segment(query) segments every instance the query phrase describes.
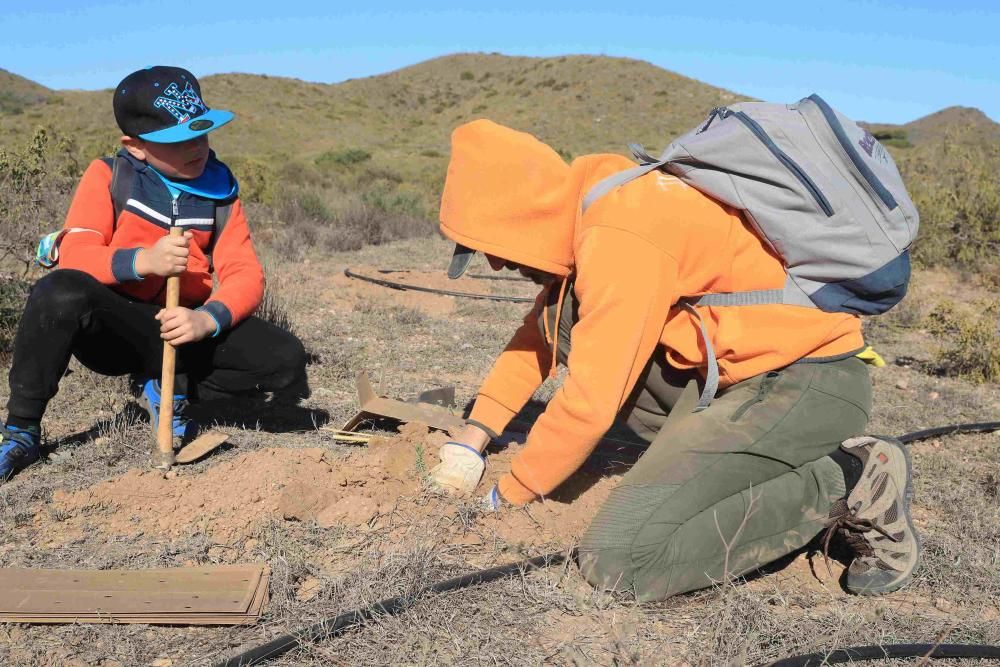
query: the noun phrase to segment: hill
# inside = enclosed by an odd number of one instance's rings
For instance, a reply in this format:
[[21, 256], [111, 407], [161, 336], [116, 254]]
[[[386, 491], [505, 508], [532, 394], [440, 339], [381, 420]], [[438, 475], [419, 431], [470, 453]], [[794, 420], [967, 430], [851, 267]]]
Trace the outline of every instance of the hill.
[[[282, 155], [302, 159], [347, 146], [362, 148], [397, 165], [415, 155], [425, 157], [413, 165], [415, 173], [425, 171], [428, 161], [447, 154], [450, 129], [462, 122], [484, 116], [533, 133], [568, 154], [623, 149], [627, 142], [639, 140], [656, 145], [699, 121], [712, 106], [745, 98], [636, 60], [591, 56], [536, 58], [461, 53], [436, 59], [386, 74], [334, 84], [315, 84], [294, 79], [244, 74], [204, 76], [202, 83], [208, 105], [233, 110], [239, 119], [212, 139], [226, 156], [259, 157]], [[107, 90], [99, 91], [61, 91], [54, 94], [57, 103], [29, 108], [21, 119], [0, 113], [0, 145], [9, 145], [23, 133], [25, 119], [56, 129], [61, 134], [72, 137], [91, 155], [116, 141], [116, 133]]]
[[[213, 136], [213, 144], [236, 170], [248, 199], [285, 207], [273, 216], [276, 220], [298, 219], [345, 227], [345, 210], [378, 209], [405, 218], [433, 219], [447, 161], [450, 131], [459, 124], [482, 116], [533, 133], [568, 158], [590, 152], [623, 152], [628, 142], [639, 141], [655, 150], [700, 121], [712, 107], [749, 98], [636, 60], [600, 56], [512, 57], [495, 54], [458, 54], [438, 58], [385, 74], [333, 84], [316, 84], [295, 79], [245, 74], [204, 76], [203, 87], [209, 105], [236, 111], [238, 121]], [[926, 220], [916, 256], [931, 263], [954, 261], [971, 264], [1000, 254], [993, 173], [1000, 171], [1000, 126], [976, 109], [951, 107], [904, 125], [868, 124], [893, 153]], [[117, 147], [117, 134], [107, 91], [52, 91], [17, 76], [0, 71], [0, 148], [23, 144], [26, 124], [51, 128], [58, 136], [71, 139], [70, 150], [79, 166]], [[348, 243], [336, 234], [338, 248], [395, 237], [395, 232], [359, 230]], [[968, 234], [954, 234], [955, 229], [975, 229], [980, 241], [970, 243]], [[371, 216], [362, 211], [355, 226], [371, 226]]]
[[34, 82], [0, 68], [0, 116], [18, 115], [28, 108], [53, 98], [54, 94], [51, 90]]

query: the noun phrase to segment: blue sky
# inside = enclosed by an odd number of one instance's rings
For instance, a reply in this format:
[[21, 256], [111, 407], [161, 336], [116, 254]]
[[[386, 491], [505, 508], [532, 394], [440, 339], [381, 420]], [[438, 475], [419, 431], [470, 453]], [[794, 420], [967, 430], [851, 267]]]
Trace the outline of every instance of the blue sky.
[[645, 3], [579, 2], [570, 3], [508, 2], [498, 9], [439, 2], [400, 2], [358, 3], [233, 0], [116, 1], [42, 0], [26, 3], [0, 2], [0, 66], [52, 88], [110, 89], [128, 72], [149, 64], [179, 64], [199, 75], [235, 71], [296, 77], [326, 83], [381, 73], [441, 55], [461, 51], [499, 52], [514, 55], [602, 54], [637, 58], [717, 86], [771, 101], [792, 101], [816, 91], [854, 118], [871, 121], [906, 122], [951, 105], [974, 106], [1000, 121], [1000, 3], [996, 0], [919, 0], [903, 2], [816, 2], [755, 2]]

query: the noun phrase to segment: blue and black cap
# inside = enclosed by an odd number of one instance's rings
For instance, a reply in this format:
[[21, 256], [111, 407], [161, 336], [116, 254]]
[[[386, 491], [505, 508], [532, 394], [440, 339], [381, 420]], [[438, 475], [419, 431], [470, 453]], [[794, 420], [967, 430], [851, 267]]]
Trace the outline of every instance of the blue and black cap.
[[231, 111], [209, 109], [202, 99], [199, 82], [190, 72], [182, 68], [165, 66], [152, 66], [129, 74], [115, 89], [113, 105], [116, 121], [124, 134], [156, 143], [175, 143], [189, 140], [221, 127], [233, 119], [234, 115]]

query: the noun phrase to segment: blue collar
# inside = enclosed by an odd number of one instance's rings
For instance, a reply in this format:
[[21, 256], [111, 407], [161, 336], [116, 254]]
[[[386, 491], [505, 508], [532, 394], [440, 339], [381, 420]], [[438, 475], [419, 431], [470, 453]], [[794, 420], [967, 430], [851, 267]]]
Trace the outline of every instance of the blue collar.
[[170, 179], [159, 172], [147, 163], [147, 168], [159, 177], [170, 192], [172, 198], [176, 199], [182, 191], [203, 198], [220, 201], [228, 199], [236, 195], [238, 191], [238, 184], [228, 167], [216, 158], [212, 151], [202, 174], [198, 178], [187, 180], [176, 180]]

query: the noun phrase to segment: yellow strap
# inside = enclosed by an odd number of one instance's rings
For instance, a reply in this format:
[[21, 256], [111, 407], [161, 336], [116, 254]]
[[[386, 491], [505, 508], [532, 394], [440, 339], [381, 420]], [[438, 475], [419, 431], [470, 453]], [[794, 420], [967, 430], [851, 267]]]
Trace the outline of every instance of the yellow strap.
[[877, 368], [885, 367], [886, 363], [882, 357], [869, 345], [864, 350], [854, 356]]

